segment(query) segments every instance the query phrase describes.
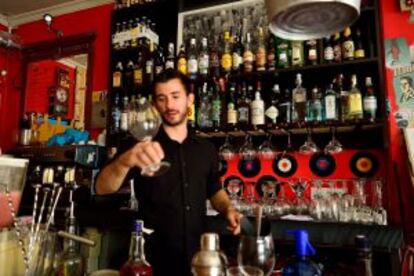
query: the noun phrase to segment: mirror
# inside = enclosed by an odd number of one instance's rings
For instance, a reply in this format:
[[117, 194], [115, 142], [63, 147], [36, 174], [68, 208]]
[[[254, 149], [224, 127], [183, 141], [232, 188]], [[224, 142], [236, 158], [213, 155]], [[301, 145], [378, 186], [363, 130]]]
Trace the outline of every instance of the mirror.
[[73, 121], [76, 127], [88, 129], [90, 125], [92, 88], [92, 60], [93, 42], [95, 38], [95, 34], [84, 34], [80, 35], [67, 37], [59, 37], [54, 40], [39, 43], [26, 46], [23, 50], [24, 69], [24, 93], [22, 99], [22, 117], [31, 114], [41, 114], [52, 120], [60, 118], [65, 126], [69, 124]]

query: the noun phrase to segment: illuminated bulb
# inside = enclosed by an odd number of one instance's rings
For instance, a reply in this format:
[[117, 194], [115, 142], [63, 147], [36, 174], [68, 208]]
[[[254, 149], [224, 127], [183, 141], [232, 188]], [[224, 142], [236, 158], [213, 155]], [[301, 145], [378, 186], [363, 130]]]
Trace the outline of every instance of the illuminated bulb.
[[0, 71], [0, 75], [3, 77], [5, 77], [7, 74], [7, 70], [3, 69]]

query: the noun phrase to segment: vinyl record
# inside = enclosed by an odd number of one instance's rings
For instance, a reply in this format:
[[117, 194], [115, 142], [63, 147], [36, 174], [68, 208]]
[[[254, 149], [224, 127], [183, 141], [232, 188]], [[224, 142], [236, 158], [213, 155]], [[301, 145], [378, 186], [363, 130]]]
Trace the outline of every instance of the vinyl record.
[[358, 177], [373, 177], [376, 173], [378, 170], [379, 164], [377, 159], [372, 153], [366, 152], [356, 152], [358, 153], [354, 154], [350, 160], [350, 168], [354, 175]]
[[244, 183], [242, 179], [236, 176], [229, 176], [224, 180], [224, 184], [223, 187], [227, 193], [231, 196], [233, 195], [236, 196], [242, 196], [244, 189]]
[[269, 175], [265, 175], [261, 177], [260, 177], [258, 181], [257, 180], [256, 191], [262, 198], [265, 193], [270, 197], [277, 197], [278, 194], [280, 189], [280, 185], [278, 185], [278, 181], [277, 180], [274, 176]]
[[273, 162], [272, 167], [275, 174], [282, 177], [289, 177], [293, 175], [297, 171], [298, 165], [296, 160], [292, 155], [288, 154], [282, 155], [284, 154], [279, 154]]
[[239, 160], [238, 165], [238, 169], [242, 176], [247, 177], [252, 177], [257, 176], [260, 172], [261, 168], [261, 164], [259, 159], [255, 158], [256, 159], [248, 160]]
[[329, 176], [335, 171], [336, 167], [336, 163], [334, 158], [332, 155], [323, 153], [318, 153], [320, 154], [315, 154], [310, 158], [309, 163], [310, 168], [312, 172], [316, 175], [320, 177], [325, 177]]
[[226, 160], [222, 159], [220, 159], [218, 164], [218, 168], [219, 176], [224, 176], [226, 173], [228, 169], [228, 162]]

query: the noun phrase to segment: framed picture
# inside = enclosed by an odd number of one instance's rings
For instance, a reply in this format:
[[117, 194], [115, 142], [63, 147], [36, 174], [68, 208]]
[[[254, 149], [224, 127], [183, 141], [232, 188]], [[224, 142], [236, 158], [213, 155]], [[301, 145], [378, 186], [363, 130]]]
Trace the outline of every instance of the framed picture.
[[401, 11], [410, 11], [413, 7], [414, 3], [413, 0], [398, 0], [400, 1], [400, 5]]
[[181, 44], [187, 44], [190, 38], [196, 38], [197, 43], [200, 43], [202, 37], [207, 37], [209, 44], [213, 41], [222, 39], [224, 31], [229, 31], [233, 34], [239, 34], [244, 40], [246, 33], [250, 32], [252, 36], [252, 41], [255, 41], [255, 37], [258, 27], [263, 27], [264, 30], [268, 30], [268, 23], [264, 0], [245, 0], [219, 5], [179, 13], [178, 18], [177, 43], [177, 52]]

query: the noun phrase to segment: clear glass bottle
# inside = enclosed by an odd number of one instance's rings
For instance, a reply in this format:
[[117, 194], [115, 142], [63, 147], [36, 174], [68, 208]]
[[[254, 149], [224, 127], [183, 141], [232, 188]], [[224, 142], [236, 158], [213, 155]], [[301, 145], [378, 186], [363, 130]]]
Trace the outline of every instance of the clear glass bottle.
[[208, 45], [208, 41], [206, 37], [203, 37], [201, 43], [201, 49], [198, 58], [199, 74], [203, 76], [207, 76], [209, 72], [209, 62]]
[[[59, 266], [57, 275], [62, 276], [83, 276], [85, 273], [85, 260], [81, 255], [78, 248], [78, 244], [72, 239], [68, 239], [67, 242], [66, 248], [62, 254]], [[76, 226], [76, 221], [75, 217], [69, 217], [68, 220], [67, 231], [72, 234], [77, 235]]]
[[312, 89], [312, 96], [310, 101], [309, 102], [308, 111], [308, 115], [307, 117], [308, 121], [315, 121], [319, 122], [323, 120], [323, 107], [321, 99], [321, 95], [319, 89], [316, 87]]
[[307, 112], [307, 93], [306, 89], [302, 86], [302, 76], [301, 74], [297, 74], [295, 83], [297, 87], [293, 89], [292, 94], [292, 100], [296, 114], [295, 120], [298, 121], [305, 121], [306, 116]]
[[262, 125], [264, 125], [265, 120], [264, 109], [264, 102], [261, 97], [261, 84], [259, 80], [257, 83], [257, 90], [256, 90], [254, 99], [251, 103], [251, 123], [254, 127]]
[[187, 73], [190, 78], [191, 79], [195, 79], [197, 78], [198, 70], [198, 56], [197, 51], [196, 40], [195, 38], [191, 38], [190, 41], [190, 45], [188, 51]]
[[363, 100], [364, 117], [369, 120], [374, 121], [376, 118], [377, 109], [378, 105], [377, 102], [377, 98], [375, 95], [371, 77], [366, 77], [365, 82], [366, 89], [366, 93]]
[[150, 265], [146, 260], [145, 256], [144, 245], [145, 240], [144, 239], [142, 229], [143, 231], [144, 224], [142, 220], [135, 220], [134, 223], [134, 229], [131, 234], [131, 238], [129, 254], [129, 258], [125, 264], [121, 267], [120, 272], [120, 276], [152, 276], [152, 269]]
[[335, 92], [333, 88], [333, 84], [330, 84], [327, 89], [325, 93], [324, 100], [324, 119], [329, 121], [332, 120], [338, 120], [338, 114], [337, 93], [335, 93]]
[[165, 69], [174, 69], [175, 67], [175, 52], [174, 43], [169, 42], [168, 47], [167, 54], [165, 64]]

